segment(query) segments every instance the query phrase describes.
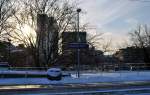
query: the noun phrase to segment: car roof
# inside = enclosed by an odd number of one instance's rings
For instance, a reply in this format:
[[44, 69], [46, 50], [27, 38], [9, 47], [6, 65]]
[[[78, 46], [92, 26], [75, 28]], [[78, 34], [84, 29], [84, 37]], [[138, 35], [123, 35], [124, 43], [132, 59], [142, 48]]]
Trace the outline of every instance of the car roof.
[[61, 69], [59, 68], [51, 68], [47, 70], [49, 71], [53, 70], [56, 71], [61, 71]]

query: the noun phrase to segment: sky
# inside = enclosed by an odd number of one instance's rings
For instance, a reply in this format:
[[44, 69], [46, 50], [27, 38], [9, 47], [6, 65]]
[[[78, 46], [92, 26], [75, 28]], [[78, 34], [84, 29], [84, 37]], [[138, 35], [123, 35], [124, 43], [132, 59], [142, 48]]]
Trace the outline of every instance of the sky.
[[100, 32], [105, 34], [105, 38], [108, 39], [112, 38], [114, 40], [112, 40], [114, 48], [118, 47], [121, 43], [124, 43], [124, 41], [129, 39], [129, 32], [133, 31], [137, 26], [141, 24], [145, 24], [150, 25], [150, 0], [79, 0], [80, 3], [79, 6], [82, 10], [81, 16], [81, 24], [88, 23], [88, 26], [95, 29], [88, 30], [88, 32], [92, 34], [99, 33], [101, 33]]

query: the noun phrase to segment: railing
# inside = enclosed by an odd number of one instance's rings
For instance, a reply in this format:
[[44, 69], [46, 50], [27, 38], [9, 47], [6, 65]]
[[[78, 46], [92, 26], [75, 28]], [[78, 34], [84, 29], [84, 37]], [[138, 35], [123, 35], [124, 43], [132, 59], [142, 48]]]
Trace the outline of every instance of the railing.
[[32, 70], [43, 71], [47, 71], [48, 67], [9, 67], [10, 70], [22, 70], [20, 71], [28, 70]]
[[[44, 67], [10, 67], [9, 69], [1, 70], [0, 71], [0, 78], [7, 77], [46, 77], [46, 72], [48, 68]], [[105, 73], [109, 73], [122, 72], [122, 71], [125, 72], [135, 72], [133, 71], [138, 72], [146, 71], [150, 70], [150, 66], [100, 66], [94, 67], [90, 66], [90, 68], [88, 67], [85, 68], [81, 67], [81, 73], [101, 73], [101, 74]], [[64, 72], [63, 70], [64, 73], [76, 74], [76, 70], [75, 68], [72, 70], [67, 70], [67, 68]]]
[[[146, 65], [138, 66], [128, 66], [130, 65], [126, 66], [121, 66], [109, 65], [106, 65], [102, 66], [87, 66], [89, 67], [81, 66], [80, 68], [81, 72], [82, 70], [86, 70], [89, 71], [87, 70], [101, 71], [123, 71], [121, 70], [125, 71], [123, 70], [128, 71], [137, 71], [146, 70], [150, 70], [150, 66], [144, 66]], [[9, 67], [9, 70], [20, 70], [21, 71], [28, 70], [43, 71], [47, 71], [48, 68], [51, 68], [49, 67]], [[74, 68], [70, 68], [72, 69], [66, 67], [64, 70], [67, 71], [75, 71], [76, 70], [75, 66]], [[62, 69], [63, 71], [63, 68]]]
[[[88, 70], [103, 71], [120, 71], [124, 70], [129, 71], [133, 71], [146, 70], [150, 70], [150, 66], [144, 66], [146, 65], [138, 66], [121, 66], [109, 65], [106, 65], [102, 66], [87, 66], [89, 67], [85, 66], [81, 66], [80, 68], [81, 72], [83, 70], [87, 70], [88, 72]], [[25, 70], [31, 71], [29, 70], [36, 71], [47, 71], [47, 69], [51, 68], [49, 67], [3, 67], [1, 68], [0, 66], [0, 70], [4, 70], [2, 71], [7, 70], [12, 70], [27, 71]], [[62, 70], [69, 71], [75, 71], [76, 69], [77, 68], [73, 67], [71, 69], [67, 67], [64, 69], [62, 67]]]

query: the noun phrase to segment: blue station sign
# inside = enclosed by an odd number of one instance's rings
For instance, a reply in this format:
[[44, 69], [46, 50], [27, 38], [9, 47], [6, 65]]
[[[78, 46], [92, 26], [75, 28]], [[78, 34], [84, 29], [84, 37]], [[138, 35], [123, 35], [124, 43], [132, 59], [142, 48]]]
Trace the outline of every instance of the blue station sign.
[[88, 48], [89, 48], [89, 45], [86, 43], [69, 43], [68, 46], [69, 48], [80, 49], [85, 48], [83, 49]]

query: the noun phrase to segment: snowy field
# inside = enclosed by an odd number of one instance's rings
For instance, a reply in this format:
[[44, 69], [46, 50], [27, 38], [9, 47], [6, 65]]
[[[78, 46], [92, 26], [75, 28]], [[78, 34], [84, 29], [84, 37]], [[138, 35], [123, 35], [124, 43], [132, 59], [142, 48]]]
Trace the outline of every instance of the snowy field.
[[[117, 72], [107, 72], [91, 73], [82, 73], [80, 77], [81, 78], [76, 78], [76, 74], [71, 74], [71, 76], [61, 78], [63, 79], [59, 81], [51, 81], [46, 78], [0, 78], [0, 85], [23, 85], [28, 84], [26, 85], [32, 84], [30, 85], [39, 84], [70, 84], [77, 83], [81, 84], [90, 83], [107, 82], [111, 83], [112, 82], [125, 82], [142, 81], [150, 81], [150, 71], [138, 71], [140, 72], [132, 71], [121, 71]], [[37, 74], [35, 73], [40, 73], [40, 72], [33, 72], [29, 71], [31, 72], [25, 72], [28, 73], [32, 73]], [[16, 71], [14, 72], [17, 73], [22, 73], [24, 72]], [[8, 71], [5, 71], [5, 72], [2, 73], [8, 73]], [[41, 72], [42, 73], [40, 74], [45, 74], [45, 72]], [[10, 71], [9, 71], [10, 73], [14, 73]]]

